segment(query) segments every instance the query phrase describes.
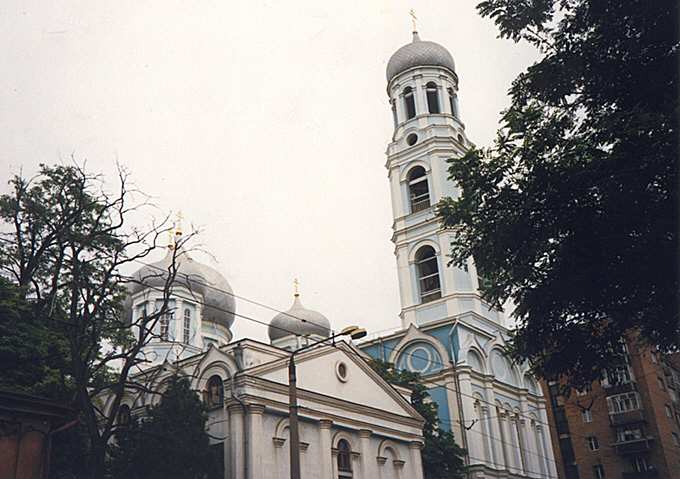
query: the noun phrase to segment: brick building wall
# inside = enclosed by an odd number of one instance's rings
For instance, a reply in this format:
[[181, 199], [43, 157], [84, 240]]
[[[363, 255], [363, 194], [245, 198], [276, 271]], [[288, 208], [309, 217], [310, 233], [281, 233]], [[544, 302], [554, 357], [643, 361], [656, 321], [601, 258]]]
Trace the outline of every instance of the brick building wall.
[[555, 383], [543, 383], [548, 405], [552, 436], [560, 477], [566, 479], [623, 479], [650, 478], [673, 479], [680, 478], [680, 356], [662, 357], [647, 347], [640, 347], [632, 339], [627, 342], [625, 363], [611, 370], [601, 381], [593, 383], [588, 391], [565, 390], [563, 386]]

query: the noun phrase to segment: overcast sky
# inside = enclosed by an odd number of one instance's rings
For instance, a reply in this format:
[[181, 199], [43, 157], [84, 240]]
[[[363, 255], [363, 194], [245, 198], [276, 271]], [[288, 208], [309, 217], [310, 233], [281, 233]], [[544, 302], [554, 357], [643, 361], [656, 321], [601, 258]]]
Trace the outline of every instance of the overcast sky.
[[[190, 223], [203, 230], [199, 241], [216, 259], [199, 258], [220, 270], [238, 294], [284, 310], [292, 304], [292, 278], [300, 277], [303, 305], [326, 314], [334, 328], [357, 323], [373, 332], [399, 326], [399, 301], [391, 232], [392, 221], [384, 152], [393, 128], [386, 92], [385, 67], [392, 52], [411, 40], [410, 8], [416, 9], [421, 39], [442, 43], [454, 56], [460, 83], [460, 108], [469, 138], [478, 145], [487, 145], [494, 137], [500, 111], [508, 105], [507, 91], [513, 78], [535, 59], [534, 50], [499, 38], [491, 21], [479, 17], [474, 8], [478, 0], [418, 1], [383, 0], [330, 2], [226, 1], [5, 1], [0, 6], [0, 40], [3, 68], [0, 78], [0, 162], [4, 179], [22, 169], [29, 174], [40, 163], [67, 162], [71, 155], [91, 169], [112, 176], [116, 159], [130, 170], [136, 185], [152, 196], [160, 212], [183, 211], [186, 230]], [[233, 330], [236, 336], [266, 340], [266, 328], [237, 317]], [[237, 301], [237, 311], [268, 322], [275, 313]]]

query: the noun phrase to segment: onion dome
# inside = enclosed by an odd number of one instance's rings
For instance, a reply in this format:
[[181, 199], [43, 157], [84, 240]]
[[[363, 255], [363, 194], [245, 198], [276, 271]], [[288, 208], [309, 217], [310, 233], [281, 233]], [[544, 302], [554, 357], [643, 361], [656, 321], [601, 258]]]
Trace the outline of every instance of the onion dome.
[[330, 337], [330, 322], [325, 316], [318, 312], [307, 309], [302, 305], [298, 293], [294, 294], [294, 302], [291, 308], [287, 311], [276, 315], [270, 322], [268, 333], [271, 342], [293, 334], [302, 336], [315, 335], [325, 337]]
[[[173, 285], [175, 287], [184, 287], [196, 295], [196, 299], [203, 302], [202, 321], [216, 323], [229, 329], [234, 322], [235, 302], [232, 289], [226, 279], [215, 269], [194, 260], [185, 251], [178, 251], [175, 260], [177, 271]], [[173, 259], [173, 252], [171, 248], [161, 261], [145, 265], [134, 274], [128, 287], [129, 297], [149, 288], [160, 291], [164, 288], [169, 269]], [[130, 309], [129, 316], [133, 313]]]
[[387, 81], [391, 81], [397, 75], [411, 68], [422, 66], [434, 66], [446, 68], [455, 74], [455, 66], [453, 57], [446, 48], [434, 42], [420, 40], [417, 32], [413, 32], [413, 41], [402, 47], [393, 54], [388, 63], [386, 71]]

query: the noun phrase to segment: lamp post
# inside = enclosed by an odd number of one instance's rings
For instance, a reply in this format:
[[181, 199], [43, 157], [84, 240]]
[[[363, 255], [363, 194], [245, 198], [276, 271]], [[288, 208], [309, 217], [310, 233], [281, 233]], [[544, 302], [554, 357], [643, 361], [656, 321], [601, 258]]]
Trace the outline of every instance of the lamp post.
[[327, 338], [314, 342], [292, 352], [289, 361], [289, 423], [290, 457], [290, 475], [291, 479], [301, 479], [300, 470], [300, 461], [299, 438], [296, 376], [295, 355], [305, 350], [325, 342], [341, 336], [349, 336], [353, 339], [359, 339], [366, 336], [366, 330], [357, 326], [348, 326], [338, 333]]

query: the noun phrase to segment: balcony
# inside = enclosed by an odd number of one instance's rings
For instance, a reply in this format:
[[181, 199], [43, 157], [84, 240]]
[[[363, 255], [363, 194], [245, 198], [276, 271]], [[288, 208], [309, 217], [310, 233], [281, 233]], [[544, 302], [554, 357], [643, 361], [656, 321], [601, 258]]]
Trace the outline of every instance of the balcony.
[[631, 392], [638, 391], [638, 387], [636, 381], [629, 381], [613, 384], [603, 384], [603, 386], [606, 390], [606, 394], [609, 396]]
[[652, 479], [660, 477], [657, 469], [652, 469], [642, 472], [622, 472], [622, 479]]
[[645, 422], [644, 412], [640, 409], [636, 410], [627, 411], [619, 413], [611, 413], [609, 416], [611, 426], [619, 426], [638, 423]]
[[617, 442], [611, 444], [619, 455], [627, 455], [638, 454], [650, 451], [652, 447], [652, 443], [654, 439], [651, 435], [647, 437], [638, 439]]

